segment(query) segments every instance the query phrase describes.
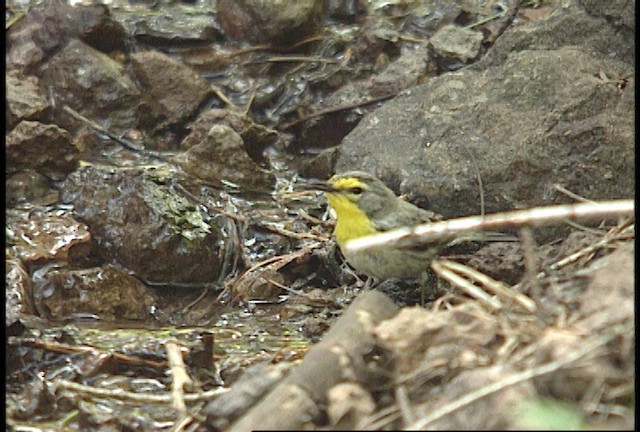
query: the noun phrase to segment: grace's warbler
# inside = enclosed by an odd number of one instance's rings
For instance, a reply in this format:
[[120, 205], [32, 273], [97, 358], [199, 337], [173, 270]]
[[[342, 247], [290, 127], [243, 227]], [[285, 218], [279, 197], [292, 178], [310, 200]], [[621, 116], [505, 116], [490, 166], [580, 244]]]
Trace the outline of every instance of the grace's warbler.
[[438, 214], [418, 207], [401, 199], [380, 180], [368, 173], [357, 171], [351, 171], [332, 176], [321, 188], [325, 193], [336, 217], [336, 223], [334, 234], [336, 241], [348, 263], [360, 272], [379, 279], [398, 278], [418, 278], [428, 267], [429, 262], [446, 243], [439, 243], [419, 248], [395, 248], [391, 247], [353, 252], [343, 248], [347, 241], [404, 226], [438, 221], [443, 218]]

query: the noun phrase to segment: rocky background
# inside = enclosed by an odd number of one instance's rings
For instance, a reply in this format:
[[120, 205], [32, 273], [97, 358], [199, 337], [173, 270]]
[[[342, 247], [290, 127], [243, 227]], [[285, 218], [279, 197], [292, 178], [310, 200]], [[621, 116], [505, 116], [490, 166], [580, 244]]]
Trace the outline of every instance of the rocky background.
[[[322, 196], [297, 191], [298, 183], [352, 169], [370, 171], [411, 202], [451, 217], [479, 214], [481, 189], [487, 213], [588, 200], [634, 197], [635, 2], [574, 0], [540, 1], [219, 1], [73, 3], [47, 0], [38, 3], [8, 2], [6, 10], [6, 233], [7, 419], [12, 428], [107, 430], [248, 430], [258, 428], [502, 428], [633, 427], [634, 363], [633, 220], [611, 220], [596, 226], [562, 225], [518, 233], [523, 242], [447, 253], [533, 301], [535, 308], [512, 302], [492, 309], [437, 279], [438, 295], [421, 308], [415, 284], [393, 280], [361, 295], [363, 283], [342, 261], [330, 238], [331, 225]], [[175, 346], [181, 347], [186, 366], [175, 363]], [[176, 383], [182, 370], [191, 382]]]

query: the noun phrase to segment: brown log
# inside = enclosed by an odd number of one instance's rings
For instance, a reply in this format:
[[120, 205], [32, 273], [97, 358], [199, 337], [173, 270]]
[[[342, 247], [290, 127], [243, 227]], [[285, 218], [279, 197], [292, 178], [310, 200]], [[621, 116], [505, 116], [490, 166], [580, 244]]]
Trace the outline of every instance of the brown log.
[[301, 429], [319, 417], [326, 402], [327, 391], [333, 386], [343, 382], [357, 382], [369, 389], [379, 386], [386, 378], [386, 374], [380, 374], [375, 360], [369, 360], [368, 355], [372, 353], [376, 347], [376, 339], [371, 332], [378, 323], [394, 316], [399, 309], [391, 299], [381, 292], [373, 290], [361, 293], [328, 332], [322, 340], [308, 351], [301, 365], [292, 371], [289, 376], [229, 428], [228, 432], [247, 432], [252, 430]]

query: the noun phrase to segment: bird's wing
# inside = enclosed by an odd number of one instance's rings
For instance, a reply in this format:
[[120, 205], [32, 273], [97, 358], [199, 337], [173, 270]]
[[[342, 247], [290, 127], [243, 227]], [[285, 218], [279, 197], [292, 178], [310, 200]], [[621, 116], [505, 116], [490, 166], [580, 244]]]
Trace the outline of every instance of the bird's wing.
[[375, 228], [380, 231], [386, 231], [403, 226], [411, 226], [424, 223], [435, 222], [442, 220], [442, 216], [434, 212], [427, 210], [418, 208], [407, 202], [399, 200], [397, 208], [384, 217], [378, 217], [375, 223]]

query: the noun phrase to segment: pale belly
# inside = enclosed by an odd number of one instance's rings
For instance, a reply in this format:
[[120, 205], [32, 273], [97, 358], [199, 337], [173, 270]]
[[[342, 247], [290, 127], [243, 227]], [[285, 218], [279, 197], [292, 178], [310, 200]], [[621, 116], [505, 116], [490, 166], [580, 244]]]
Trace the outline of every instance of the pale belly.
[[369, 251], [367, 255], [348, 253], [343, 253], [348, 263], [360, 272], [378, 279], [399, 278], [417, 278], [429, 267], [430, 261], [436, 253], [422, 252], [413, 252], [393, 250], [388, 250], [384, 252]]

